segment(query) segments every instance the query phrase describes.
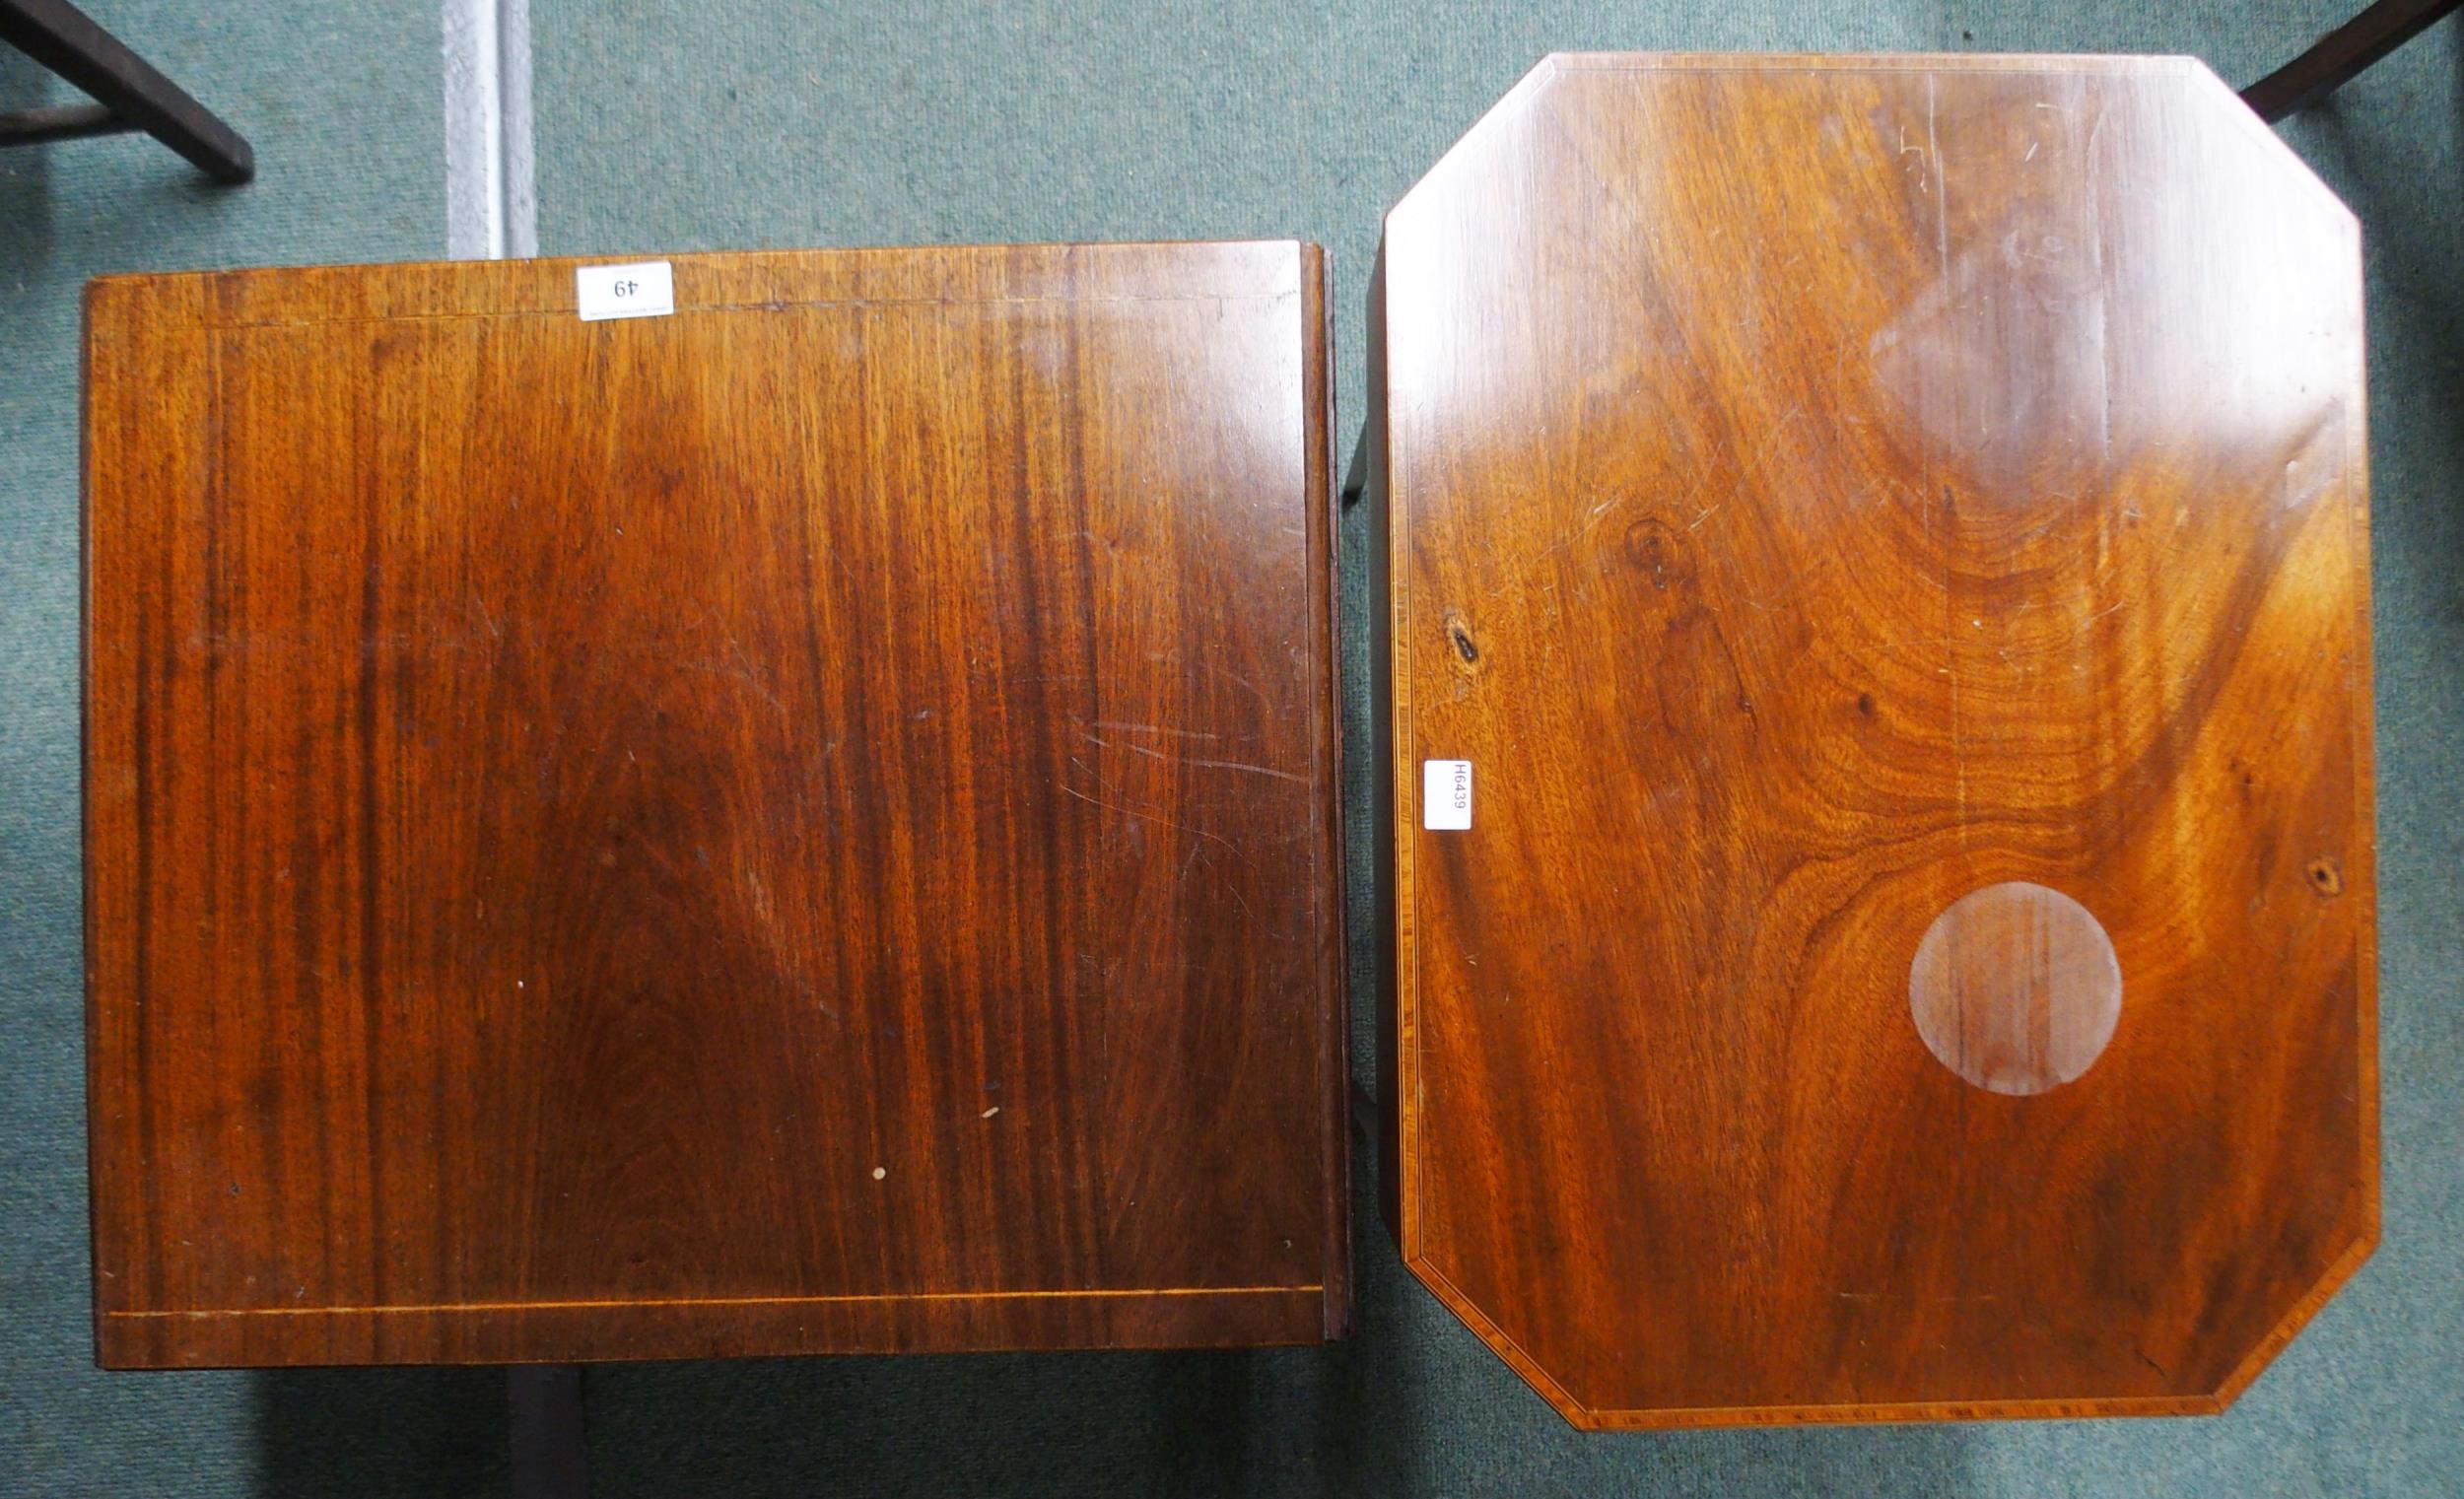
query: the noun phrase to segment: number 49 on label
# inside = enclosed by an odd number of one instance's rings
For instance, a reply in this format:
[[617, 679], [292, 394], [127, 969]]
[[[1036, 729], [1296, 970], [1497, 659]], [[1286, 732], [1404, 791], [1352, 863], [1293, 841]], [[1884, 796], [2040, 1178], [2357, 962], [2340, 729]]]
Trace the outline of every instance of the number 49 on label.
[[674, 311], [671, 263], [663, 261], [577, 268], [577, 300], [579, 315], [582, 321], [666, 315]]

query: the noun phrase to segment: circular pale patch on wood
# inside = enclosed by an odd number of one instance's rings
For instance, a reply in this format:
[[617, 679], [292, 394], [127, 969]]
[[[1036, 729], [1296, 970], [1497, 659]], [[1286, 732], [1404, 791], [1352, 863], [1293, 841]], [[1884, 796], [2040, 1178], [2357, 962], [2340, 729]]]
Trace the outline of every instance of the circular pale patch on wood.
[[2122, 987], [2117, 958], [2105, 929], [2084, 906], [2058, 891], [2025, 881], [1980, 887], [1949, 906], [1935, 919], [1919, 943], [1909, 971], [1909, 1003], [1916, 1030], [1936, 1058], [1969, 1083], [1997, 1093], [2021, 1097], [2044, 1092], [2083, 1075], [2106, 1049], [2118, 1021]]

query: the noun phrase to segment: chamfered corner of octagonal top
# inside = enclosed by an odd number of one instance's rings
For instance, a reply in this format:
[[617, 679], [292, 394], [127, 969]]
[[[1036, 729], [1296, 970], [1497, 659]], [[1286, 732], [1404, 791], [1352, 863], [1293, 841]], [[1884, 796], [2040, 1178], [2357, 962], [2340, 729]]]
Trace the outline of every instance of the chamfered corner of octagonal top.
[[2293, 150], [2207, 61], [2192, 55], [2165, 59], [2180, 65], [2192, 88], [2260, 150], [2274, 164], [2277, 173], [2332, 212], [2352, 236], [2358, 250], [2360, 228], [2359, 218], [2302, 155]]
[[2345, 1247], [2245, 1354], [2215, 1391], [2205, 1397], [2213, 1402], [2212, 1414], [2228, 1409], [2292, 1343], [2330, 1301], [2334, 1300], [2374, 1255], [2381, 1238], [2380, 1204], [2375, 1187], [2370, 1188], [2363, 1203], [2361, 1218]]
[[1399, 1240], [1399, 1254], [1408, 1273], [1541, 1399], [1577, 1430], [1607, 1430], [1614, 1413], [1603, 1412], [1585, 1403], [1543, 1367], [1449, 1278], [1424, 1251], [1403, 1247]]
[[1431, 165], [1392, 206], [1385, 217], [1385, 232], [1389, 237], [1405, 222], [1416, 203], [1428, 201], [1436, 184], [1454, 172], [1465, 160], [1480, 153], [1546, 91], [1569, 58], [1580, 55], [1556, 50], [1542, 56]]

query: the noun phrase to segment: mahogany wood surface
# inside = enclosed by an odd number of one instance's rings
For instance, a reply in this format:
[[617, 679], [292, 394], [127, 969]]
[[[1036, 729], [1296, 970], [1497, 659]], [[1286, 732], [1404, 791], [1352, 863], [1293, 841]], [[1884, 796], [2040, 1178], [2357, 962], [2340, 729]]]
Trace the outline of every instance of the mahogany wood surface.
[[[1585, 56], [1544, 61], [1389, 215], [1371, 311], [1370, 487], [1385, 522], [1396, 968], [1385, 1028], [1389, 1214], [1412, 1270], [1571, 1420], [1589, 1426], [2215, 1411], [2233, 1397], [2370, 1251], [2378, 1226], [2366, 472], [2359, 237], [2351, 215], [2203, 66], [2176, 59]], [[1472, 762], [1472, 827], [1425, 829], [1422, 766]]]
[[978, 248], [675, 256], [673, 316], [579, 321], [574, 260], [106, 278], [87, 302], [87, 766], [90, 1085], [98, 1351], [108, 1366], [609, 1359], [829, 1351], [1292, 1342], [1332, 1336], [1348, 1319], [1337, 792], [1322, 255], [1313, 245], [1267, 243]]

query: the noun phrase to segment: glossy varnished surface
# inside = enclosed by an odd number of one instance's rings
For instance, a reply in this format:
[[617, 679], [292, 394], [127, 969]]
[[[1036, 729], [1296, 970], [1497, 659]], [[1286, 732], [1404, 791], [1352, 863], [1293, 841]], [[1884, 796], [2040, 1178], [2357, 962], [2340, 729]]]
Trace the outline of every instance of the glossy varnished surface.
[[[1397, 973], [1387, 1030], [1390, 1213], [1412, 1269], [1573, 1420], [1590, 1425], [2213, 1410], [2242, 1388], [2375, 1242], [2377, 1194], [2366, 511], [2359, 244], [2354, 220], [2202, 67], [2175, 60], [1569, 57], [1544, 62], [1392, 212], [1372, 306], [1371, 477], [1387, 521]], [[1430, 758], [1473, 763], [1472, 827], [1425, 831], [1419, 771]]]
[[1250, 244], [682, 256], [672, 317], [579, 322], [572, 261], [107, 279], [89, 298], [87, 780], [92, 1136], [99, 1349], [108, 1365], [562, 1359], [876, 1349], [1313, 1341], [1347, 1315], [1321, 257], [1310, 246]]

